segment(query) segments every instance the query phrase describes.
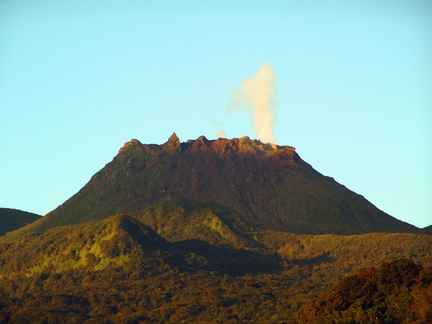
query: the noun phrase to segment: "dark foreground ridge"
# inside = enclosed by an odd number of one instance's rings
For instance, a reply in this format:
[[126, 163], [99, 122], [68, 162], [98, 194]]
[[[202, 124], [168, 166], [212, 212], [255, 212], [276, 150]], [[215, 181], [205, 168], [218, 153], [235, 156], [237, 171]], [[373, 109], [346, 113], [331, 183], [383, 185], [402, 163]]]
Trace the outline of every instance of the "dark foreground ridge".
[[167, 197], [186, 199], [194, 201], [212, 201], [235, 211], [246, 221], [263, 228], [296, 233], [315, 234], [331, 233], [336, 234], [357, 234], [375, 232], [390, 232], [421, 233], [420, 229], [396, 219], [378, 209], [363, 197], [351, 191], [331, 178], [321, 174], [300, 158], [293, 147], [268, 144], [247, 137], [228, 139], [207, 140], [204, 136], [181, 143], [175, 132], [164, 145], [144, 144], [135, 139], [125, 144], [114, 159], [92, 177], [90, 181], [76, 194], [56, 209], [37, 222], [4, 237], [3, 240], [13, 240], [29, 232], [40, 232], [56, 226], [73, 224], [102, 219], [117, 213], [126, 213], [138, 211]]
[[41, 216], [33, 213], [27, 212], [20, 210], [8, 208], [0, 208], [0, 236], [29, 224], [39, 219]]

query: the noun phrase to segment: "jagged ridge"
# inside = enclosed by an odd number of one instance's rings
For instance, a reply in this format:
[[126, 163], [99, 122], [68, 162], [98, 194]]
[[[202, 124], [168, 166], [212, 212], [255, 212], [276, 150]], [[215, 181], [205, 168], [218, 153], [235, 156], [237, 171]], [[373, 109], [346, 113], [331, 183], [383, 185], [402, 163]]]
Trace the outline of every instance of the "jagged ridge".
[[138, 211], [168, 196], [201, 201], [214, 201], [235, 211], [245, 220], [265, 228], [300, 233], [318, 234], [322, 233], [353, 234], [372, 232], [421, 232], [417, 228], [397, 220], [378, 209], [361, 196], [354, 193], [330, 178], [322, 175], [301, 159], [293, 147], [267, 144], [246, 137], [231, 139], [207, 140], [204, 136], [182, 143], [174, 133], [164, 145], [142, 144], [136, 139], [125, 144], [114, 159], [92, 177], [88, 184], [62, 205], [39, 221], [5, 238], [12, 239], [30, 231], [43, 231], [54, 226], [78, 223], [98, 219], [102, 219], [116, 213]]

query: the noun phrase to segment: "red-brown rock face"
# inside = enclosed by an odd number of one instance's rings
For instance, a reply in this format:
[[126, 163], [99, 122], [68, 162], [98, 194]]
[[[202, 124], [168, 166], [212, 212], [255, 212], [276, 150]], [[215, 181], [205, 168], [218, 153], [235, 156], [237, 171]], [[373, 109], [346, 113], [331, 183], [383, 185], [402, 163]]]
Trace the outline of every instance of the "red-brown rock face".
[[93, 176], [89, 183], [61, 206], [49, 214], [40, 221], [34, 230], [44, 230], [53, 226], [78, 223], [90, 220], [105, 218], [115, 213], [137, 211], [167, 196], [204, 201], [214, 201], [236, 211], [245, 220], [265, 228], [301, 233], [317, 234], [322, 233], [351, 234], [370, 232], [419, 232], [417, 228], [397, 220], [378, 209], [361, 196], [349, 190], [329, 177], [323, 176], [300, 158], [293, 147], [268, 144], [247, 137], [228, 139], [207, 140], [204, 136], [181, 143], [175, 132], [164, 145], [142, 144], [136, 139], [125, 144], [116, 157], [101, 170]]

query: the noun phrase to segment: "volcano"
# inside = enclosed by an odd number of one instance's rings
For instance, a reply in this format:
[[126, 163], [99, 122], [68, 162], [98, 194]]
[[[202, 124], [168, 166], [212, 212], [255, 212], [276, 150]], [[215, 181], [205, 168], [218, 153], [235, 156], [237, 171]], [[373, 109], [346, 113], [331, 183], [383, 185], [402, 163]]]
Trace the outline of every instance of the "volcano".
[[94, 220], [101, 220], [117, 213], [127, 213], [141, 210], [167, 197], [206, 202], [210, 201], [226, 207], [237, 213], [246, 222], [266, 229], [305, 234], [321, 234], [328, 233], [348, 235], [375, 232], [390, 232], [421, 233], [420, 229], [399, 220], [378, 209], [366, 199], [343, 186], [330, 177], [324, 176], [300, 158], [294, 147], [268, 144], [247, 137], [228, 139], [207, 140], [204, 136], [181, 143], [178, 136], [174, 133], [163, 145], [151, 144], [143, 144], [135, 138], [124, 145], [112, 161], [94, 175], [84, 187], [67, 201], [38, 221], [9, 234], [2, 238], [8, 240], [17, 238], [28, 232], [41, 232], [56, 226], [76, 224]]

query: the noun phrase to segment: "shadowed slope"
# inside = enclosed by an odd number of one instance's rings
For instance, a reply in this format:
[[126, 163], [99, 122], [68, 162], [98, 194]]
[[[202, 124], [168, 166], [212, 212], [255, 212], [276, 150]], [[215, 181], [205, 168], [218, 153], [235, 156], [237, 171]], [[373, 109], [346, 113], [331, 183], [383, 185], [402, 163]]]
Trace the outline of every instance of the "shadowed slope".
[[103, 218], [116, 213], [137, 211], [167, 196], [202, 201], [214, 201], [235, 211], [247, 221], [265, 228], [300, 233], [318, 234], [322, 233], [353, 234], [372, 232], [421, 232], [417, 228], [394, 218], [379, 210], [365, 199], [339, 184], [331, 178], [323, 176], [300, 158], [293, 147], [265, 144], [247, 137], [236, 139], [221, 139], [210, 141], [203, 136], [182, 144], [174, 133], [165, 145], [144, 145], [135, 139], [126, 143], [115, 158], [101, 170], [93, 176], [89, 183], [70, 199], [36, 223], [9, 235], [5, 240], [11, 240], [31, 231], [43, 231], [54, 226], [78, 223]]
[[[28, 234], [14, 242], [0, 244], [0, 321], [14, 323], [33, 322], [37, 319], [55, 323], [82, 323], [88, 320], [131, 323], [145, 320], [157, 323], [202, 322], [234, 323], [254, 321], [269, 323], [290, 322], [301, 303], [316, 299], [318, 294], [332, 286], [349, 272], [368, 266], [376, 266], [385, 261], [408, 256], [429, 269], [432, 265], [432, 236], [418, 234], [374, 233], [349, 236], [296, 234], [262, 229], [247, 223], [231, 210], [217, 204], [166, 198], [140, 212], [114, 215], [103, 220], [53, 228], [41, 234]], [[425, 311], [427, 307], [419, 305]]]
[[[267, 251], [263, 245], [248, 237], [251, 233], [243, 221], [237, 221], [229, 215], [224, 215], [220, 218], [209, 210], [181, 211], [186, 202], [169, 201], [168, 203], [148, 208], [137, 217], [145, 220], [157, 228], [162, 225], [161, 236], [137, 219], [125, 214], [118, 214], [103, 220], [73, 225], [56, 227], [48, 230], [44, 234], [31, 233], [14, 242], [0, 244], [0, 255], [1, 277], [11, 278], [17, 275], [33, 276], [39, 273], [49, 272], [62, 273], [68, 271], [99, 271], [114, 267], [125, 267], [125, 271], [144, 272], [165, 271], [164, 267], [176, 268], [181, 271], [196, 271], [200, 269], [215, 270], [233, 275], [280, 269], [278, 258]], [[177, 223], [181, 217], [186, 221]]]
[[162, 199], [156, 204], [146, 208], [139, 212], [131, 214], [170, 242], [174, 242], [194, 239], [205, 241], [213, 245], [219, 245], [231, 248], [243, 248], [258, 249], [261, 245], [254, 238], [255, 226], [246, 222], [235, 212], [223, 206], [213, 202], [200, 202], [182, 199], [173, 199], [168, 197]]
[[29, 224], [41, 218], [41, 216], [36, 214], [14, 209], [4, 208], [0, 208], [0, 236]]
[[428, 226], [424, 228], [423, 229], [424, 232], [430, 235], [432, 235], [432, 225]]

